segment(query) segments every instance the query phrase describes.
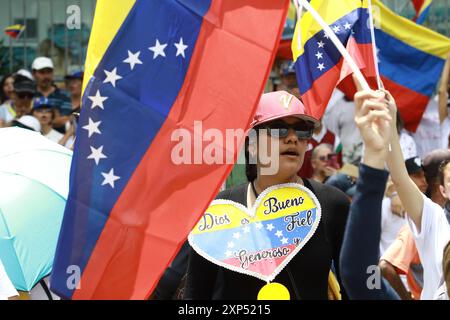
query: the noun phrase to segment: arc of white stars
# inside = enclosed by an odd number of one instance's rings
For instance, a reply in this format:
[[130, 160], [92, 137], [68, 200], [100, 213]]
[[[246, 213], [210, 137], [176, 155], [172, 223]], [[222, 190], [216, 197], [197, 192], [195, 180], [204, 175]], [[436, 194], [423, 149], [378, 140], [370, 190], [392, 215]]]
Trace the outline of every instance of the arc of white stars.
[[323, 53], [319, 52], [317, 52], [315, 56], [318, 58], [316, 59], [322, 59], [323, 57]]
[[325, 44], [323, 41], [320, 41], [317, 43], [319, 48], [324, 48]]
[[117, 67], [116, 67], [111, 71], [104, 70], [104, 72], [106, 75], [106, 77], [103, 83], [111, 83], [113, 87], [116, 87], [116, 82], [122, 78], [121, 76], [117, 74]]
[[324, 68], [325, 69], [324, 63], [319, 63], [317, 67], [317, 70], [318, 68], [321, 72]]

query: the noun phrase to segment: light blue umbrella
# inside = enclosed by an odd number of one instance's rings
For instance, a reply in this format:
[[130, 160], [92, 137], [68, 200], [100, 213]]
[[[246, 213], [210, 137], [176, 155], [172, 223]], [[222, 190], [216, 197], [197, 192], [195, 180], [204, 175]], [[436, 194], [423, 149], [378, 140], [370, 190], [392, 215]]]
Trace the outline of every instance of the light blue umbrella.
[[33, 131], [17, 128], [0, 129], [0, 258], [4, 265], [7, 273], [17, 290], [30, 291], [38, 282], [51, 273], [55, 251], [67, 197], [70, 167], [72, 152]]

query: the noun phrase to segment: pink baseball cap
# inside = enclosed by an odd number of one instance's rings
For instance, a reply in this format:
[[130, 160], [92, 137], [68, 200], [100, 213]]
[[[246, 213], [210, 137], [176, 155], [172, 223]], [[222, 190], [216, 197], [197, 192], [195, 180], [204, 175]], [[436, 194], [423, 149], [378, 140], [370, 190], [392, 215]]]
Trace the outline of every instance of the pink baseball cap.
[[312, 122], [315, 128], [320, 127], [320, 122], [313, 117], [307, 114], [305, 107], [300, 100], [291, 94], [285, 91], [277, 91], [263, 94], [260, 100], [258, 107], [251, 124], [252, 128], [258, 125], [282, 118], [292, 116], [304, 120]]

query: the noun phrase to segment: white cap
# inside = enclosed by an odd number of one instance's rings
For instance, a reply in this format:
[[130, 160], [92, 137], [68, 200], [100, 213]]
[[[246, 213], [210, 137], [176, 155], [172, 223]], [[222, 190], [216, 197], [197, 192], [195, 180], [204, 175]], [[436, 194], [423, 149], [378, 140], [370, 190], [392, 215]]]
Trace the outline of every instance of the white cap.
[[29, 115], [25, 115], [16, 120], [17, 122], [30, 128], [37, 132], [40, 132], [41, 130], [40, 121], [33, 116]]
[[33, 61], [32, 66], [32, 70], [41, 70], [47, 68], [54, 69], [54, 67], [53, 63], [51, 59], [46, 57], [38, 57]]
[[17, 71], [16, 74], [23, 76], [29, 79], [34, 81], [34, 79], [32, 75], [29, 70], [23, 69], [21, 69]]

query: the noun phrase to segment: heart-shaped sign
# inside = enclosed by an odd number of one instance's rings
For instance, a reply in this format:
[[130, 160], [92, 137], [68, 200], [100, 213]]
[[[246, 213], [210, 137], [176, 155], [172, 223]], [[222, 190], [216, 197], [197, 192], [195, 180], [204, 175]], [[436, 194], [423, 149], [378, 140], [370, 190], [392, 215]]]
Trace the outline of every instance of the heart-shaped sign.
[[213, 201], [188, 237], [189, 242], [196, 252], [213, 263], [223, 267], [240, 273], [247, 274], [268, 282], [273, 280], [312, 237], [318, 227], [321, 217], [321, 208], [317, 199], [310, 189], [298, 184], [290, 183], [273, 186], [267, 189], [259, 195], [251, 209], [233, 201], [219, 199]]

